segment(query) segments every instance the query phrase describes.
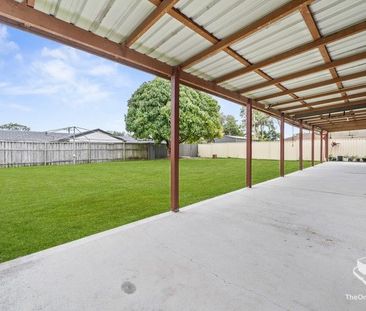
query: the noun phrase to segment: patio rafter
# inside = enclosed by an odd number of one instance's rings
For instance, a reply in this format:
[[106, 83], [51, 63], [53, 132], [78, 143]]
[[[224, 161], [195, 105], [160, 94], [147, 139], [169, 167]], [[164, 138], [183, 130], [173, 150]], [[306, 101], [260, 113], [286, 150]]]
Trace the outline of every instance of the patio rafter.
[[[156, 75], [170, 80], [174, 67], [124, 46], [101, 37], [93, 33], [80, 28], [27, 6], [22, 3], [18, 3], [12, 0], [2, 0], [0, 3], [0, 22], [49, 38], [62, 43], [88, 52]], [[213, 82], [207, 81], [186, 72], [181, 71], [181, 83], [234, 102], [244, 106], [249, 100], [237, 92], [226, 89]], [[280, 112], [257, 102], [253, 100], [253, 108], [262, 111], [278, 118], [280, 117]], [[297, 121], [286, 115], [286, 121], [297, 126]]]
[[[301, 13], [306, 24], [314, 40], [315, 39], [320, 39], [321, 35], [318, 26], [308, 5], [304, 5], [300, 10], [300, 14]], [[330, 55], [326, 46], [324, 45], [318, 47], [320, 53], [322, 57], [326, 63], [332, 62], [332, 59]], [[336, 68], [330, 68], [329, 71], [332, 77], [335, 78], [339, 77], [338, 73]], [[336, 82], [338, 89], [342, 89], [344, 87], [343, 86], [342, 82]], [[348, 102], [348, 99], [346, 97], [347, 94], [345, 92], [341, 93], [343, 97], [345, 102]]]
[[[310, 104], [312, 107], [320, 105], [327, 104], [335, 102], [340, 101], [346, 98], [347, 100], [352, 99], [354, 99], [362, 97], [366, 97], [366, 92], [362, 92], [360, 93], [349, 95], [346, 94], [345, 96], [322, 100], [310, 103]], [[297, 106], [292, 106], [280, 109], [279, 110], [279, 111], [284, 112], [291, 110], [302, 108], [304, 107], [301, 105], [295, 105]]]
[[[210, 42], [216, 44], [220, 42], [220, 39], [216, 38], [214, 35], [209, 32], [204, 28], [186, 16], [176, 8], [172, 7], [167, 13], [174, 18], [192, 30], [192, 31], [201, 36]], [[241, 55], [232, 49], [232, 48], [228, 46], [223, 48], [223, 51], [245, 66], [250, 66], [253, 64]], [[272, 81], [274, 79], [269, 75], [267, 74], [259, 68], [253, 71], [263, 78], [268, 81]], [[286, 91], [288, 89], [279, 83], [274, 85], [282, 91]], [[152, 3], [157, 6], [161, 5], [162, 0], [148, 0]], [[289, 93], [292, 98], [296, 99], [298, 98], [295, 94]], [[301, 101], [303, 105], [307, 106], [307, 104], [303, 101]], [[212, 81], [216, 83], [218, 82]]]
[[145, 33], [165, 14], [180, 0], [163, 0], [151, 14], [139, 25], [125, 41], [124, 44], [125, 46], [129, 47], [132, 45]]
[[269, 65], [285, 60], [289, 58], [317, 48], [321, 49], [321, 47], [325, 45], [342, 39], [360, 32], [366, 30], [366, 22], [361, 22], [360, 24], [354, 25], [330, 35], [325, 37], [320, 37], [311, 42], [309, 42], [282, 53], [270, 57], [252, 65], [245, 68], [242, 68], [224, 75], [220, 77], [215, 79], [215, 82], [220, 83], [251, 72]]
[[334, 79], [330, 79], [310, 84], [295, 88], [291, 89], [282, 92], [274, 93], [264, 96], [256, 98], [257, 101], [262, 101], [273, 98], [278, 97], [292, 93], [304, 91], [309, 90], [328, 85], [336, 83], [338, 81], [347, 81], [359, 78], [364, 77], [366, 76], [366, 71], [363, 71], [343, 76]]
[[302, 112], [296, 113], [295, 112], [294, 117], [298, 119], [302, 119], [304, 117], [320, 115], [325, 114], [330, 114], [335, 112], [346, 111], [356, 109], [361, 109], [366, 108], [366, 99], [358, 101], [352, 102], [345, 104], [340, 104], [330, 105], [326, 107], [316, 108], [311, 111]]
[[[366, 58], [366, 52], [362, 52], [357, 54], [338, 59], [334, 61], [319, 65], [300, 71], [291, 73], [278, 78], [273, 79], [272, 81], [268, 81], [264, 82], [245, 88], [239, 90], [238, 92], [242, 93], [246, 93], [255, 90], [263, 88], [277, 83], [286, 81], [294, 79], [321, 71], [325, 70], [350, 63], [359, 60]], [[333, 78], [336, 79], [338, 78]]]
[[271, 107], [276, 107], [280, 106], [285, 105], [299, 101], [300, 99], [303, 100], [307, 100], [336, 94], [344, 92], [356, 90], [361, 89], [366, 89], [366, 84], [361, 84], [363, 85], [350, 86], [352, 87], [346, 87], [342, 89], [338, 89], [333, 91], [325, 92], [307, 96], [299, 97], [299, 99], [298, 100], [294, 99], [292, 99], [275, 104], [272, 104]]
[[315, 0], [293, 0], [251, 24], [239, 30], [225, 38], [221, 40], [217, 43], [201, 52], [195, 55], [182, 63], [181, 66], [183, 68], [187, 68], [217, 53], [221, 51], [225, 48], [237, 42], [266, 27], [284, 17], [299, 9], [303, 5], [312, 3]]

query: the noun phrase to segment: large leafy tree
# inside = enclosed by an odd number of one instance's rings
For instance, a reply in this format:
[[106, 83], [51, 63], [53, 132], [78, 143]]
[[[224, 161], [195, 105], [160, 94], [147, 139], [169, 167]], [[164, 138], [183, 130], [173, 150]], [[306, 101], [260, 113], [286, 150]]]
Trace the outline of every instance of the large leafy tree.
[[[252, 120], [253, 128], [253, 139], [261, 141], [273, 141], [279, 139], [279, 134], [276, 129], [275, 119], [269, 116], [269, 115], [257, 110], [253, 110]], [[246, 120], [246, 109], [242, 107], [240, 114], [242, 118], [243, 126], [244, 132], [246, 127]]]
[[6, 124], [0, 125], [0, 130], [9, 130], [26, 131], [30, 131], [30, 128], [24, 125], [23, 125], [16, 123], [8, 123]]
[[[152, 139], [157, 143], [166, 142], [169, 150], [170, 148], [170, 125], [171, 103], [171, 87], [169, 82], [160, 78], [157, 78], [149, 82], [143, 83], [133, 94], [128, 103], [128, 111], [125, 117], [126, 127], [127, 131], [132, 133], [135, 137], [143, 139]], [[201, 140], [205, 140], [210, 141], [217, 137], [222, 137], [222, 128], [220, 122], [220, 107], [215, 99], [208, 95], [184, 86], [180, 86], [180, 104], [179, 143], [195, 143]]]
[[221, 121], [223, 128], [224, 134], [227, 135], [241, 136], [244, 134], [243, 133], [240, 126], [234, 116], [221, 114]]

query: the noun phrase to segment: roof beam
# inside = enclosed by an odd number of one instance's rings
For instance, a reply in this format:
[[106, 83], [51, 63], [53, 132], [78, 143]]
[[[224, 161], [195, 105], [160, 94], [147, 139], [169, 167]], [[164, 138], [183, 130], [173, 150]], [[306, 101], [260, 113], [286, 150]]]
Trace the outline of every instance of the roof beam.
[[345, 122], [340, 125], [332, 125], [322, 127], [327, 131], [330, 132], [344, 131], [362, 129], [366, 129], [366, 120], [355, 120], [357, 121], [353, 121]]
[[[183, 14], [176, 8], [172, 7], [167, 13], [168, 14], [196, 33], [204, 38], [214, 44], [218, 43], [220, 40], [201, 26]], [[229, 47], [224, 47], [223, 51], [245, 66], [251, 66], [252, 64], [246, 59], [235, 51]], [[255, 73], [256, 73], [268, 81], [272, 81], [274, 79], [268, 75], [261, 70], [256, 68]], [[157, 6], [161, 5], [162, 0], [148, 0], [152, 3]], [[282, 91], [288, 90], [284, 86], [278, 83], [279, 84], [274, 85]], [[292, 98], [297, 99], [297, 95], [289, 93]], [[305, 106], [306, 104], [304, 101], [303, 103]]]
[[304, 117], [319, 115], [323, 114], [327, 114], [341, 111], [345, 111], [349, 110], [366, 108], [366, 101], [365, 99], [363, 100], [357, 101], [345, 104], [344, 103], [335, 105], [331, 105], [326, 107], [317, 108], [310, 111], [295, 113], [294, 116], [296, 119], [300, 119]]
[[[309, 103], [312, 107], [319, 105], [331, 103], [339, 101], [341, 101], [345, 98], [349, 99], [353, 99], [362, 97], [366, 97], [366, 92], [362, 92], [360, 93], [349, 95], [344, 96], [346, 97], [339, 97], [328, 99], [318, 101]], [[280, 109], [278, 110], [282, 112], [283, 112], [296, 109], [303, 108], [305, 107], [302, 105], [295, 105], [297, 106], [292, 106]]]
[[125, 41], [124, 44], [126, 47], [130, 47], [132, 45], [145, 33], [167, 12], [179, 1], [177, 0], [163, 0], [159, 5], [143, 22], [139, 25]]
[[[201, 36], [210, 42], [214, 44], [218, 43], [220, 40], [213, 35], [201, 26], [183, 14], [176, 8], [172, 7], [167, 13], [185, 26], [189, 28], [194, 32]], [[241, 63], [246, 66], [250, 65], [250, 62], [248, 61], [236, 52], [229, 47], [225, 47], [224, 51], [231, 56]], [[158, 7], [162, 2], [162, 0], [148, 0], [152, 3]]]
[[264, 82], [239, 90], [240, 93], [244, 93], [269, 86], [278, 83], [285, 81], [291, 80], [297, 78], [322, 71], [330, 68], [334, 68], [338, 66], [344, 65], [352, 62], [366, 58], [366, 52], [362, 52], [357, 54], [346, 57], [327, 63], [316, 66], [300, 71], [296, 72], [277, 78], [273, 79], [272, 81], [268, 81]]
[[190, 58], [181, 64], [181, 68], [186, 68], [191, 66], [221, 51], [225, 48], [237, 42], [266, 27], [284, 17], [299, 9], [303, 5], [312, 3], [315, 0], [293, 0], [288, 3], [251, 24], [228, 36], [212, 46]]
[[284, 60], [289, 58], [311, 50], [317, 48], [324, 47], [324, 45], [333, 42], [340, 40], [347, 37], [366, 30], [366, 22], [362, 22], [347, 28], [325, 37], [319, 37], [314, 41], [307, 43], [285, 52], [268, 58], [264, 60], [252, 65], [245, 68], [242, 68], [224, 75], [214, 80], [218, 83], [252, 72], [256, 70], [264, 67]]
[[35, 0], [24, 0], [23, 3], [24, 3], [28, 6], [33, 8], [35, 4]]
[[[355, 116], [357, 116], [365, 113], [366, 112], [365, 108], [361, 108], [354, 111], [352, 110], [350, 110], [346, 112], [344, 110], [336, 112], [323, 114], [313, 116], [303, 117], [301, 119], [311, 124], [316, 121], [324, 120], [328, 120], [328, 122], [333, 122], [333, 117], [337, 117], [343, 115], [350, 115], [351, 113]], [[331, 115], [332, 118], [325, 119]]]
[[[0, 22], [25, 30], [82, 50], [116, 62], [148, 72], [164, 78], [169, 79], [172, 73], [173, 68], [167, 64], [104, 38], [71, 24], [12, 0], [0, 0]], [[181, 83], [242, 105], [246, 104], [248, 99], [237, 92], [228, 90], [212, 82], [204, 80], [188, 73], [182, 71], [181, 76]], [[268, 108], [254, 100], [252, 107], [276, 117], [280, 117], [280, 113], [276, 110]], [[286, 115], [286, 122], [297, 125], [297, 121]]]
[[366, 116], [365, 111], [364, 113], [355, 115], [356, 114], [351, 114], [343, 116], [343, 115], [336, 116], [331, 118], [332, 119], [326, 119], [324, 118], [311, 121], [307, 121], [312, 125], [315, 125], [328, 124], [330, 121], [334, 123], [334, 124], [342, 122], [348, 122], [350, 118], [357, 120], [363, 119], [366, 118]]
[[[301, 7], [300, 12], [313, 38], [313, 39], [317, 39], [321, 38], [321, 35], [318, 27], [316, 21], [315, 21], [309, 6], [305, 6]], [[319, 47], [319, 51], [323, 58], [326, 63], [328, 63], [332, 61], [332, 59], [328, 51], [327, 47], [324, 45]], [[329, 71], [333, 78], [337, 78], [338, 74], [336, 68], [330, 68]], [[339, 89], [343, 88], [342, 82], [338, 82], [336, 83], [338, 88]], [[345, 92], [341, 93], [344, 98], [345, 102], [347, 102], [348, 101], [346, 97], [347, 94]]]
[[339, 81], [347, 81], [355, 79], [366, 76], [366, 71], [362, 71], [357, 73], [356, 73], [339, 77], [340, 78], [331, 79], [323, 81], [310, 84], [285, 91], [271, 94], [261, 97], [256, 98], [257, 101], [261, 101], [285, 95], [287, 95], [290, 93], [294, 93], [312, 89], [328, 85], [333, 84]]
[[293, 99], [289, 100], [274, 104], [270, 104], [272, 108], [288, 104], [296, 102], [302, 100], [307, 100], [326, 96], [354, 90], [362, 89], [366, 88], [366, 84], [362, 85], [357, 85], [352, 87], [348, 87], [332, 91], [320, 93], [318, 94], [300, 97], [297, 99]]

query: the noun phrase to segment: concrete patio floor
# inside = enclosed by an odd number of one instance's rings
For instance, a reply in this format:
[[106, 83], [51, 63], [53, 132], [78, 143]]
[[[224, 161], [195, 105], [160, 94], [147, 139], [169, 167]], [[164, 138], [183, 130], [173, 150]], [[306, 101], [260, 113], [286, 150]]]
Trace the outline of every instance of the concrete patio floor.
[[[254, 186], [251, 190], [241, 190], [199, 203], [183, 209], [177, 214], [167, 213], [8, 262], [0, 265], [0, 310], [211, 310], [366, 310], [366, 285], [352, 274], [357, 259], [366, 255], [366, 163], [326, 163], [312, 168]], [[349, 300], [346, 295], [365, 295], [365, 300]]]

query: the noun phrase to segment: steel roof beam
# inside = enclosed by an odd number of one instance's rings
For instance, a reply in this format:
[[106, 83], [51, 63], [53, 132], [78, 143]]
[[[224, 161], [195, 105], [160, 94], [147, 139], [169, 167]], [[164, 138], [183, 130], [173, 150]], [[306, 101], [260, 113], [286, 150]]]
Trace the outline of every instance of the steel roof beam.
[[275, 55], [252, 65], [245, 68], [242, 68], [224, 75], [220, 77], [215, 79], [215, 82], [220, 83], [254, 71], [264, 67], [287, 59], [294, 56], [307, 52], [316, 48], [324, 47], [324, 45], [333, 42], [340, 40], [347, 37], [366, 30], [366, 22], [362, 22], [347, 28], [325, 37], [318, 37], [315, 41], [309, 42], [280, 54]]
[[[105, 58], [132, 67], [148, 72], [167, 79], [170, 79], [174, 68], [167, 64], [104, 38], [71, 24], [12, 0], [0, 0], [0, 21], [7, 24], [45, 37], [82, 50]], [[249, 99], [237, 92], [226, 89], [212, 82], [204, 80], [200, 78], [185, 72], [181, 72], [181, 83], [197, 89], [245, 106]], [[279, 118], [280, 114], [276, 109], [267, 108], [263, 105], [253, 100], [253, 108]], [[286, 115], [287, 122], [296, 125], [299, 122]]]
[[294, 116], [296, 119], [300, 119], [304, 117], [314, 116], [319, 115], [326, 114], [343, 111], [366, 108], [366, 100], [362, 100], [358, 101], [345, 104], [344, 103], [335, 105], [331, 105], [331, 106], [313, 109], [312, 111], [301, 112], [299, 113], [295, 113]]
[[180, 0], [163, 0], [159, 5], [143, 22], [139, 25], [125, 41], [124, 44], [125, 46], [129, 47], [132, 45], [145, 33], [166, 13]]
[[182, 63], [181, 66], [183, 68], [187, 68], [221, 51], [225, 48], [233, 44], [270, 25], [282, 18], [286, 16], [299, 9], [303, 5], [312, 3], [314, 0], [293, 0], [288, 3], [251, 24], [228, 36], [212, 46], [197, 54]]
[[[313, 107], [319, 105], [331, 103], [335, 102], [340, 101], [346, 98], [347, 99], [353, 99], [362, 97], [366, 97], [366, 92], [363, 92], [359, 93], [351, 95], [347, 95], [344, 97], [338, 97], [330, 99], [327, 99], [310, 103], [308, 104], [311, 105]], [[285, 107], [287, 108], [277, 109], [282, 112], [302, 108], [305, 108], [301, 105], [295, 105], [297, 106]]]
[[338, 89], [338, 90], [321, 93], [316, 94], [307, 96], [299, 97], [299, 99], [293, 99], [289, 100], [274, 104], [271, 105], [272, 108], [296, 102], [300, 100], [307, 100], [336, 94], [344, 92], [351, 91], [355, 90], [362, 89], [366, 88], [366, 84], [362, 85], [358, 85], [350, 87], [346, 87], [342, 89]]
[[356, 73], [339, 77], [340, 78], [331, 79], [319, 82], [314, 83], [307, 85], [291, 89], [290, 89], [286, 91], [275, 93], [260, 97], [256, 98], [257, 101], [261, 101], [285, 95], [287, 95], [290, 93], [294, 93], [309, 90], [328, 85], [336, 83], [338, 81], [347, 81], [355, 79], [366, 76], [366, 71], [363, 71]]
[[[321, 38], [321, 35], [317, 24], [314, 18], [309, 6], [306, 5], [301, 8], [300, 11], [307, 26], [310, 32], [313, 37], [313, 39], [317, 39]], [[326, 46], [324, 45], [323, 45], [319, 47], [319, 51], [322, 56], [322, 57], [326, 63], [328, 63], [332, 61], [332, 59]], [[336, 69], [337, 68], [330, 68], [329, 71], [333, 78], [337, 78], [338, 77], [338, 73]], [[346, 97], [347, 94], [345, 92], [341, 93], [343, 97], [345, 102], [349, 102], [348, 101]], [[343, 84], [340, 82], [335, 83], [337, 84], [338, 89], [339, 89], [343, 88]]]
[[[201, 36], [210, 42], [214, 44], [218, 43], [220, 40], [210, 33], [204, 28], [186, 16], [176, 8], [173, 7], [166, 13], [180, 22], [185, 26], [189, 28], [194, 32]], [[245, 66], [250, 66], [253, 64], [228, 46], [228, 47], [223, 48], [223, 51]], [[253, 71], [259, 75], [263, 78], [268, 81], [272, 81], [273, 78], [261, 70], [257, 69]], [[279, 83], [274, 85], [282, 91], [286, 91], [288, 89]], [[152, 3], [157, 6], [161, 5], [162, 0], [148, 0]], [[295, 94], [289, 93], [292, 98], [296, 99], [298, 98]], [[300, 101], [305, 105], [305, 102]]]
[[[278, 83], [294, 79], [325, 70], [350, 63], [359, 60], [366, 58], [366, 52], [362, 52], [357, 54], [349, 56], [327, 63], [316, 66], [300, 71], [288, 74], [284, 76], [277, 78], [273, 79], [273, 81], [269, 81], [260, 83], [249, 87], [238, 90], [239, 93], [244, 93], [259, 89]], [[338, 78], [333, 78], [336, 79]]]

